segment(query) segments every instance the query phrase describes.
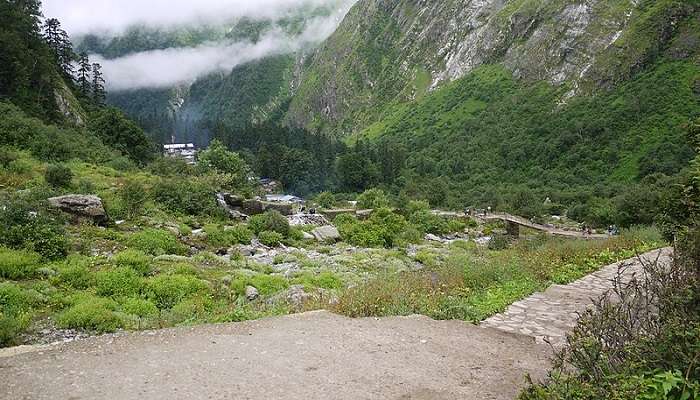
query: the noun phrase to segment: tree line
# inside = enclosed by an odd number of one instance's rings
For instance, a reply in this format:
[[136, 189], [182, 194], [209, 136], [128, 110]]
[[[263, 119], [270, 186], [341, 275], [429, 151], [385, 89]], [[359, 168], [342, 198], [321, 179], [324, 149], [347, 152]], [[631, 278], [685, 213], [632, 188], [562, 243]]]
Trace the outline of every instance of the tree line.
[[62, 29], [60, 21], [55, 18], [48, 18], [43, 25], [43, 36], [64, 79], [72, 83], [77, 87], [78, 91], [83, 97], [88, 98], [96, 105], [101, 106], [105, 104], [106, 94], [104, 77], [101, 64], [95, 62], [91, 62], [86, 52], [76, 53], [73, 48], [73, 45], [66, 31]]

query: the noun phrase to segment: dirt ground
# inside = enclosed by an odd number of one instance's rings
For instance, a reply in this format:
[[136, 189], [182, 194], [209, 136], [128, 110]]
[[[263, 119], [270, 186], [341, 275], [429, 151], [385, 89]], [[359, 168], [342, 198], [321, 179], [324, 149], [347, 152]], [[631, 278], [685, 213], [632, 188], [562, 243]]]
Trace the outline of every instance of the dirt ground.
[[448, 399], [514, 399], [526, 382], [526, 373], [541, 379], [548, 367], [549, 347], [535, 344], [533, 337], [518, 336], [457, 321], [435, 321], [421, 316], [386, 318], [351, 319], [324, 312], [314, 312], [250, 322], [110, 335], [53, 346], [0, 350], [0, 398], [5, 400], [24, 399], [403, 399], [437, 400]]

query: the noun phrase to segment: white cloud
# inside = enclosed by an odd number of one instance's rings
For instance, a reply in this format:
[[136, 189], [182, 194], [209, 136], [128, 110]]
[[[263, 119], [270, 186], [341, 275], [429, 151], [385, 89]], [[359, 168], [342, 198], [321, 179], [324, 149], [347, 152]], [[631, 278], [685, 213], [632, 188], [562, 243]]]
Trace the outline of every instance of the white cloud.
[[305, 30], [300, 36], [290, 37], [278, 29], [267, 32], [258, 42], [211, 43], [191, 48], [175, 48], [137, 53], [115, 59], [105, 59], [97, 55], [92, 55], [91, 59], [102, 64], [108, 90], [117, 91], [141, 88], [152, 88], [171, 87], [178, 84], [190, 82], [205, 75], [217, 72], [226, 72], [239, 65], [273, 55], [290, 53], [307, 46], [319, 43], [331, 35], [336, 28], [342, 14], [324, 18], [319, 18], [309, 21]]
[[66, 30], [73, 36], [96, 32], [118, 34], [134, 24], [143, 24], [154, 27], [160, 27], [203, 22], [215, 23], [241, 17], [266, 18], [273, 18], [303, 7], [313, 7], [336, 4], [339, 0], [43, 0], [43, 7], [45, 16], [59, 19]]

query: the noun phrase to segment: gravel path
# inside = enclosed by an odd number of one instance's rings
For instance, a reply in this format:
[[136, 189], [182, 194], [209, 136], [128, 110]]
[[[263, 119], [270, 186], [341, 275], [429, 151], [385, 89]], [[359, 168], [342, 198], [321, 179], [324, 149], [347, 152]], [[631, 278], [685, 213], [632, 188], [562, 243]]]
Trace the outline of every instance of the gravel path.
[[556, 346], [564, 345], [566, 338], [566, 333], [576, 325], [578, 313], [583, 311], [592, 304], [592, 299], [599, 297], [612, 288], [612, 281], [617, 275], [619, 271], [623, 273], [623, 279], [629, 281], [634, 275], [642, 272], [642, 266], [640, 260], [651, 261], [658, 259], [662, 262], [669, 262], [672, 252], [670, 248], [650, 252], [640, 256], [640, 259], [628, 260], [607, 266], [598, 271], [568, 285], [556, 285], [552, 286], [542, 293], [537, 293], [527, 298], [512, 304], [504, 313], [496, 315], [482, 322], [480, 326], [533, 337], [540, 343], [549, 342]]
[[434, 321], [425, 317], [351, 319], [324, 312], [313, 312], [252, 322], [104, 336], [56, 346], [27, 349], [32, 351], [4, 357], [0, 354], [0, 396], [3, 400], [28, 399], [353, 399], [514, 399], [525, 384], [525, 374], [542, 377], [548, 366], [548, 347], [538, 345], [530, 338], [485, 329], [457, 321]]

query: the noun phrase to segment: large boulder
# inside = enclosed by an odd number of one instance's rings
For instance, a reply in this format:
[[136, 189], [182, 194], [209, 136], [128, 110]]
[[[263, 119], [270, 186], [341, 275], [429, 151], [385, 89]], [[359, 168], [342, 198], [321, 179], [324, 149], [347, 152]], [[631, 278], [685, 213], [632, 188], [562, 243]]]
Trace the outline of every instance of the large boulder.
[[91, 195], [65, 195], [67, 196], [54, 197], [47, 200], [51, 206], [71, 215], [77, 219], [86, 219], [91, 220], [98, 224], [104, 224], [108, 222], [108, 217], [103, 205], [102, 201], [99, 197]]
[[340, 233], [337, 228], [333, 226], [327, 225], [314, 229], [311, 233], [317, 241], [322, 242], [335, 242], [340, 241], [341, 237]]

